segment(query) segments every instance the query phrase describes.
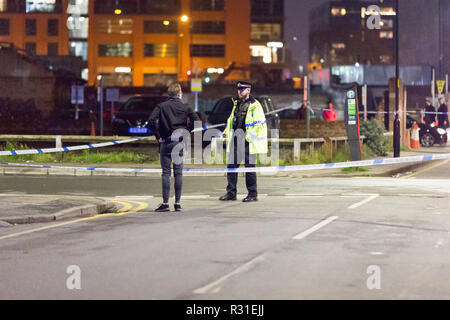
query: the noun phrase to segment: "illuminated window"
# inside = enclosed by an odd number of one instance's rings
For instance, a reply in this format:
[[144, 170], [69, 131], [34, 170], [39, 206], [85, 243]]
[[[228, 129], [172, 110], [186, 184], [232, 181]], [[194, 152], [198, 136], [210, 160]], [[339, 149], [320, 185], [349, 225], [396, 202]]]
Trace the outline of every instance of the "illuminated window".
[[252, 23], [251, 26], [251, 40], [258, 41], [277, 41], [281, 40], [281, 24], [277, 23]]
[[62, 7], [61, 0], [26, 0], [25, 10], [27, 13], [34, 12], [46, 12], [61, 13], [62, 11]]
[[392, 61], [392, 57], [388, 55], [381, 55], [380, 58], [380, 62], [383, 63], [390, 64]]
[[382, 19], [380, 22], [381, 29], [392, 29], [393, 27], [393, 20], [387, 19]]
[[396, 14], [393, 8], [391, 7], [383, 7], [385, 8], [381, 8], [380, 13], [382, 15], [395, 16]]
[[97, 26], [97, 30], [99, 33], [116, 34], [132, 34], [133, 32], [133, 19], [112, 18], [114, 19], [99, 19]]
[[392, 39], [393, 37], [393, 31], [381, 31], [380, 34], [380, 38]]
[[178, 80], [177, 74], [163, 74], [165, 73], [159, 74], [144, 74], [144, 86], [148, 86], [152, 87], [159, 86], [169, 86], [173, 83], [176, 83]]
[[133, 84], [133, 73], [103, 73], [102, 76], [102, 80], [103, 84], [105, 87], [124, 86], [132, 86]]
[[89, 0], [69, 0], [68, 9], [67, 8], [67, 13], [75, 15], [88, 15], [89, 5]]
[[272, 63], [272, 49], [266, 46], [258, 45], [252, 45], [251, 47], [250, 45], [251, 53], [251, 58], [252, 62], [263, 63]]
[[345, 49], [346, 47], [345, 43], [333, 43], [332, 46], [333, 49]]
[[81, 58], [85, 61], [87, 61], [87, 47], [88, 49], [87, 41], [71, 41], [69, 44], [69, 55], [83, 57]]
[[145, 44], [144, 47], [144, 56], [147, 57], [176, 57], [177, 55], [177, 45], [175, 44]]
[[80, 16], [82, 17], [76, 16], [70, 16], [68, 19], [68, 24], [69, 24], [74, 27], [70, 28], [69, 29], [69, 38], [72, 39], [86, 39], [88, 38], [89, 28], [89, 19], [88, 17]]
[[7, 10], [7, 0], [0, 0], [0, 12], [6, 12]]
[[98, 47], [98, 55], [101, 57], [132, 57], [133, 55], [133, 47], [131, 43], [120, 43], [118, 44], [100, 44]]

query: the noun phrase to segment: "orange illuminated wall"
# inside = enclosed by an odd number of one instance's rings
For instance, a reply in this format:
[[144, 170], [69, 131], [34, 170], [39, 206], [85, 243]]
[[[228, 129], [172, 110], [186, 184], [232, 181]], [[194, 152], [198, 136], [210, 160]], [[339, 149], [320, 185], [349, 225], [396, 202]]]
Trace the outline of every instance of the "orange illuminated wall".
[[[13, 43], [16, 48], [25, 49], [25, 44], [28, 42], [36, 43], [36, 55], [48, 55], [47, 49], [48, 43], [58, 43], [58, 55], [68, 55], [69, 45], [69, 33], [66, 25], [68, 17], [68, 15], [65, 11], [67, 8], [68, 0], [63, 0], [62, 6], [63, 10], [62, 13], [46, 13], [42, 12], [36, 13], [14, 13], [0, 12], [0, 19], [9, 19], [9, 35], [5, 36], [0, 36], [0, 42], [6, 42]], [[25, 32], [25, 24], [26, 19], [36, 19], [36, 35], [32, 36], [27, 36]], [[58, 19], [58, 36], [48, 36], [48, 19]]]
[[[178, 81], [188, 81], [187, 70], [194, 72], [194, 65], [197, 64], [198, 69], [217, 68], [225, 68], [233, 62], [244, 64], [250, 64], [250, 0], [225, 0], [225, 11], [196, 11], [190, 9], [190, 0], [181, 0], [181, 14], [176, 16], [172, 15], [121, 14], [117, 15], [111, 14], [94, 14], [94, 1], [100, 0], [91, 0], [89, 4], [89, 28], [88, 51], [89, 85], [97, 85], [97, 75], [115, 73], [116, 67], [126, 67], [131, 69], [133, 86], [144, 86], [144, 74], [178, 74]], [[102, 19], [133, 19], [132, 33], [128, 34], [110, 33], [99, 33], [99, 25]], [[225, 45], [225, 57], [206, 58], [190, 56], [190, 44], [216, 44]], [[144, 34], [144, 24], [145, 20], [164, 20], [177, 21], [178, 25], [177, 33], [169, 34]], [[99, 57], [99, 44], [132, 43], [133, 53], [132, 57]], [[193, 21], [225, 21], [225, 34], [191, 34], [191, 28]], [[155, 57], [144, 57], [144, 44], [172, 44], [177, 46], [177, 53], [176, 57], [159, 58]], [[245, 79], [246, 75], [239, 73], [232, 73], [226, 80]], [[184, 23], [179, 20], [181, 15], [187, 15], [190, 19]]]

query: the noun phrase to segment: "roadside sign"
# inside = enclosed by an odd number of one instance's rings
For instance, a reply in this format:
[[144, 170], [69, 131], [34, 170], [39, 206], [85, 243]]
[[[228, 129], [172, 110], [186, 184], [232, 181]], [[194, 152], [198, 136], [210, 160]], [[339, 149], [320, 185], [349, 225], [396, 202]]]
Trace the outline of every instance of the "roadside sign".
[[201, 93], [202, 91], [202, 79], [198, 78], [194, 78], [192, 79], [191, 80], [191, 92], [196, 93], [194, 92]]
[[74, 85], [71, 88], [71, 104], [76, 104], [74, 105], [80, 104], [84, 104], [84, 86]]
[[120, 96], [118, 88], [107, 88], [106, 91], [106, 101], [109, 102], [115, 102], [119, 101], [119, 96]]
[[444, 80], [437, 80], [436, 82], [439, 94], [442, 94], [443, 92], [446, 81]]

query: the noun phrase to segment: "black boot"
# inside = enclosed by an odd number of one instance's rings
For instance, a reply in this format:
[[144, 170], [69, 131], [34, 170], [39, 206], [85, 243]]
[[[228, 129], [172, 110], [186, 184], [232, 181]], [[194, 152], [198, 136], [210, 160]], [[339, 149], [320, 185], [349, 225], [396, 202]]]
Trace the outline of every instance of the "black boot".
[[229, 193], [228, 193], [225, 195], [220, 197], [219, 200], [224, 201], [231, 201], [229, 200], [233, 201], [236, 200], [236, 196], [234, 194], [234, 196]]
[[257, 196], [249, 195], [247, 197], [243, 199], [243, 202], [247, 202], [258, 201]]

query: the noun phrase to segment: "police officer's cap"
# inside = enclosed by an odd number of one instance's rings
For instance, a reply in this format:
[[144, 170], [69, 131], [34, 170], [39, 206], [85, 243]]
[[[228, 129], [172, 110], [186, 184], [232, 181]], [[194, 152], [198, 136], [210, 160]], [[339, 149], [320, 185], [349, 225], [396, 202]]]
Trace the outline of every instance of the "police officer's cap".
[[242, 89], [251, 88], [252, 86], [253, 85], [249, 82], [244, 81], [240, 81], [235, 85], [237, 85], [237, 89]]

